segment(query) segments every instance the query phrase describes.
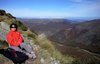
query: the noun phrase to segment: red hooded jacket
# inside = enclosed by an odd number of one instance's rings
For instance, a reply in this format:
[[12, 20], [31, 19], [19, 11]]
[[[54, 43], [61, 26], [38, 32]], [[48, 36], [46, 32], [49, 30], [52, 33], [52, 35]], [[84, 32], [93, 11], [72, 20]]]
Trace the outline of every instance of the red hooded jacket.
[[6, 36], [8, 43], [10, 46], [19, 46], [22, 42], [23, 38], [22, 40], [22, 37], [18, 31], [10, 31]]

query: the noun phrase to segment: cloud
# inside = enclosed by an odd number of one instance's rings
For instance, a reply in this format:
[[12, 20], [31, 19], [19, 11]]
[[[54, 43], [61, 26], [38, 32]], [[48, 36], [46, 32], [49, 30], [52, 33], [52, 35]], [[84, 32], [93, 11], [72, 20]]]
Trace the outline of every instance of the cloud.
[[[33, 7], [25, 8], [24, 7], [22, 8], [19, 7], [14, 9], [12, 8], [10, 9], [9, 7], [7, 11], [17, 17], [35, 17], [40, 18], [38, 17], [43, 18], [57, 18], [72, 17], [85, 17], [90, 16], [88, 17], [95, 16], [99, 16], [100, 15], [99, 10], [100, 12], [100, 3], [96, 0], [95, 1], [94, 3], [94, 0], [68, 0], [73, 2], [76, 4], [70, 3], [72, 4], [68, 4], [69, 2], [66, 4], [64, 1], [65, 5], [64, 3], [65, 6], [62, 6], [60, 7], [61, 3], [59, 6], [55, 7], [57, 6], [53, 6], [53, 8], [50, 4], [51, 8], [47, 7], [46, 8], [40, 7], [44, 9], [37, 8], [39, 7], [33, 9]], [[60, 8], [56, 8], [58, 7]]]
[[70, 1], [78, 3], [81, 2], [83, 2], [83, 0], [70, 0]]
[[100, 2], [100, 0], [67, 0], [74, 3], [91, 3]]
[[99, 13], [100, 9], [100, 3], [99, 2], [97, 3], [88, 3], [90, 4], [86, 3], [85, 4], [83, 3], [84, 4], [79, 4], [75, 6], [71, 9], [74, 9], [69, 12], [73, 12], [70, 14], [74, 14], [72, 16], [76, 15], [77, 16], [86, 16], [93, 17], [93, 16], [97, 17], [95, 16], [100, 17], [100, 11]]
[[63, 18], [69, 15], [70, 14], [66, 14], [65, 12], [51, 11], [47, 10], [49, 11], [44, 10], [46, 11], [42, 10], [37, 10], [27, 9], [23, 8], [25, 9], [15, 9], [13, 10], [11, 9], [6, 12], [9, 12], [13, 15], [17, 17], [21, 17], [34, 18]]

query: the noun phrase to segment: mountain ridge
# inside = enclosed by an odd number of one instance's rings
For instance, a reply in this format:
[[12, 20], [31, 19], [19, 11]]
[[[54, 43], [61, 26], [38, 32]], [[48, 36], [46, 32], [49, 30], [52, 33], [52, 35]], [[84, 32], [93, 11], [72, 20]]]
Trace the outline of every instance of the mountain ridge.
[[[14, 22], [14, 23], [18, 24], [19, 28], [19, 30], [21, 33], [26, 43], [27, 42], [31, 45], [37, 56], [37, 59], [33, 61], [34, 60], [30, 60], [30, 59], [26, 61], [26, 64], [90, 64], [88, 63], [99, 64], [100, 62], [100, 58], [96, 55], [87, 53], [87, 51], [81, 50], [81, 49], [77, 47], [73, 47], [67, 46], [67, 48], [61, 44], [57, 44], [58, 42], [57, 40], [56, 42], [51, 40], [46, 36], [45, 32], [40, 33], [42, 34], [36, 34], [38, 33], [34, 31], [36, 30], [31, 31], [30, 29], [31, 28], [27, 26], [26, 28], [26, 24], [25, 24], [19, 20], [18, 20], [14, 17], [10, 17], [11, 13], [10, 15], [6, 15], [6, 13], [1, 10], [0, 15], [1, 13], [0, 18], [0, 27], [1, 25], [0, 30], [1, 30], [0, 33], [4, 33], [4, 35], [9, 31], [6, 31], [10, 29], [8, 28], [7, 28], [10, 24]], [[48, 26], [47, 29], [48, 28], [50, 28], [45, 30], [45, 31], [49, 30], [50, 29], [51, 33], [54, 33], [51, 35], [48, 36], [50, 37], [52, 36], [55, 37], [54, 35], [58, 33], [59, 34], [61, 30], [61, 35], [58, 35], [63, 37], [63, 32], [65, 32], [64, 34], [65, 36], [67, 31], [69, 33], [68, 31], [72, 30], [73, 27], [72, 24], [65, 22], [61, 22], [63, 21], [61, 20], [58, 21], [62, 21], [60, 22], [57, 21], [59, 20], [56, 20], [57, 22], [52, 23], [54, 22], [51, 23], [51, 24], [47, 22], [47, 23], [43, 23], [41, 26], [40, 23], [34, 27], [41, 29], [42, 30], [44, 30], [43, 27], [44, 28], [46, 28], [46, 27], [47, 26]], [[0, 63], [5, 64], [11, 64], [12, 62], [8, 59], [7, 59], [0, 55]], [[7, 47], [7, 44], [3, 44], [4, 42], [7, 43], [5, 39], [0, 39], [0, 44], [1, 48], [3, 48]], [[5, 29], [7, 29], [3, 32], [1, 27], [5, 26], [5, 25], [7, 26], [3, 28]], [[67, 52], [65, 51], [69, 52], [65, 54], [67, 55], [64, 54], [64, 55], [60, 52], [59, 51]], [[63, 27], [59, 27], [60, 24]], [[71, 39], [73, 37], [69, 35]], [[77, 24], [73, 25], [76, 26], [77, 26]], [[39, 28], [42, 26], [42, 28], [43, 29]], [[66, 31], [65, 28], [65, 27], [67, 27]], [[58, 24], [57, 25], [57, 26], [54, 25]], [[57, 31], [54, 30], [57, 29]], [[2, 38], [1, 35], [0, 38]], [[63, 41], [64, 40], [60, 41], [63, 42]], [[44, 22], [43, 19], [42, 21]], [[46, 26], [45, 24], [46, 24], [47, 24]], [[57, 34], [56, 36], [58, 36]], [[1, 14], [2, 13], [4, 14]], [[3, 23], [5, 24], [2, 24]], [[4, 46], [6, 47], [3, 47]]]
[[[35, 24], [33, 19], [33, 22], [31, 21], [31, 24], [28, 25], [29, 22], [26, 21], [25, 25], [30, 26], [32, 27], [29, 27], [30, 29], [36, 31], [38, 34], [39, 35], [44, 33], [50, 41], [52, 41], [56, 48], [65, 55], [68, 54], [75, 57], [79, 57], [80, 59], [80, 57], [86, 59], [83, 57], [86, 55], [90, 57], [92, 56], [90, 55], [93, 55], [98, 58], [100, 57], [99, 52], [99, 48], [94, 47], [96, 48], [94, 48], [91, 44], [91, 41], [94, 39], [95, 41], [95, 38], [92, 39], [90, 38], [95, 36], [92, 35], [94, 34], [98, 34], [100, 31], [99, 32], [100, 25], [99, 27], [100, 23], [100, 19], [95, 19], [93, 20], [82, 22], [71, 23], [69, 20], [68, 23], [63, 23], [63, 21], [60, 22], [55, 23], [55, 21], [54, 23], [52, 19], [52, 22], [46, 21], [50, 23], [43, 23], [45, 24], [41, 23], [36, 22], [38, 23], [35, 22]], [[49, 34], [52, 33], [54, 34], [48, 36], [48, 35]], [[57, 28], [54, 27], [58, 27], [58, 32], [57, 30], [56, 32]], [[64, 21], [64, 22], [68, 22], [66, 21]], [[41, 33], [38, 32], [40, 31]], [[48, 34], [47, 33], [45, 32], [48, 32]], [[56, 24], [58, 23], [58, 25]], [[82, 56], [83, 54], [84, 56]], [[38, 24], [40, 25], [37, 25]]]
[[[0, 10], [0, 34], [2, 34], [4, 36], [6, 36], [7, 32], [8, 34], [10, 24], [12, 23], [16, 23], [18, 25], [19, 29], [19, 31], [23, 37], [24, 41], [32, 47], [37, 56], [37, 58], [35, 60], [29, 59], [24, 63], [27, 64], [64, 64], [68, 63], [71, 64], [74, 60], [74, 58], [70, 56], [71, 57], [65, 56], [64, 56], [57, 50], [55, 48], [51, 43], [51, 41], [50, 41], [45, 37], [40, 38], [35, 32], [33, 32], [21, 22], [20, 21], [15, 18], [17, 17], [13, 17], [11, 14], [9, 15], [7, 15], [7, 14], [4, 10]], [[1, 35], [0, 37], [0, 49], [4, 48], [3, 49], [9, 48], [8, 47], [8, 45], [5, 37], [4, 39]], [[0, 54], [0, 64], [12, 64], [12, 61], [6, 58]], [[67, 62], [65, 61], [67, 58]], [[11, 18], [10, 16], [10, 15], [11, 15]]]

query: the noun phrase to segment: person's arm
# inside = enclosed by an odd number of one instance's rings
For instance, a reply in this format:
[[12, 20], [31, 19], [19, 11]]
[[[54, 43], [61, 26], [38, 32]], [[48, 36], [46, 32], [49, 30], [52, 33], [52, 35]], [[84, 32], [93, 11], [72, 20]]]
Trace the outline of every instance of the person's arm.
[[20, 33], [18, 33], [18, 37], [19, 35], [18, 40], [17, 42], [20, 43], [24, 40], [23, 39]]
[[14, 43], [14, 41], [12, 37], [10, 37], [12, 36], [8, 34], [6, 37], [7, 41], [9, 46]]

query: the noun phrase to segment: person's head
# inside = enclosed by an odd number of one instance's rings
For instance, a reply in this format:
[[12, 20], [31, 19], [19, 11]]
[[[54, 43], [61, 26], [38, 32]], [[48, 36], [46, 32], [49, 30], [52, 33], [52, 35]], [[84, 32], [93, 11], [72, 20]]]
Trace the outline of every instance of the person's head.
[[10, 30], [15, 31], [17, 31], [18, 27], [17, 24], [13, 23], [10, 25]]

